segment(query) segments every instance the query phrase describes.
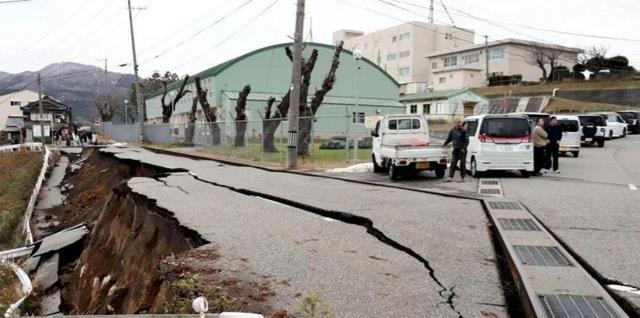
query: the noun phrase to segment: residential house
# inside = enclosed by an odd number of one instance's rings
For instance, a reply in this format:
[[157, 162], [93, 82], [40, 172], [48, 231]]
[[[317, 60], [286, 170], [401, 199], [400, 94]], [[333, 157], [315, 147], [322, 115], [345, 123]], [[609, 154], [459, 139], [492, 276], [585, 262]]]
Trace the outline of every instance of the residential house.
[[23, 114], [22, 113], [21, 107], [33, 101], [38, 100], [38, 93], [28, 90], [21, 90], [0, 96], [0, 141], [21, 141], [22, 118]]
[[50, 137], [53, 135], [53, 131], [57, 131], [65, 127], [70, 128], [69, 125], [72, 125], [72, 113], [70, 107], [48, 96], [44, 96], [42, 99], [42, 103], [43, 113], [40, 112], [40, 101], [38, 100], [21, 107], [24, 117], [24, 128], [26, 131], [26, 141], [33, 141], [35, 137], [39, 138], [41, 135], [41, 126], [44, 131], [44, 137]]
[[400, 98], [400, 102], [405, 106], [406, 113], [413, 114], [422, 114], [428, 119], [450, 122], [454, 118], [460, 118], [473, 115], [488, 107], [489, 100], [482, 96], [475, 93], [469, 89], [457, 89], [453, 90], [435, 91], [423, 93], [405, 95]]
[[462, 29], [452, 26], [412, 21], [369, 33], [350, 30], [340, 30], [333, 33], [333, 42], [345, 41], [345, 48], [352, 50], [359, 50], [363, 56], [372, 61], [386, 71], [401, 84], [399, 91], [403, 94], [419, 93], [426, 90], [432, 76], [430, 64], [425, 63], [425, 55], [434, 52], [449, 49], [458, 49], [474, 43], [474, 31]]
[[[474, 87], [482, 87], [487, 85], [487, 58], [489, 76], [522, 75], [522, 81], [539, 81], [543, 74], [541, 69], [536, 65], [534, 57], [537, 51], [554, 52], [558, 57], [558, 65], [571, 69], [576, 62], [577, 55], [581, 53], [581, 49], [530, 41], [515, 39], [506, 39], [487, 43], [488, 54], [485, 50], [485, 44], [478, 44], [446, 49], [424, 55], [427, 59], [426, 64], [430, 66], [430, 79], [429, 86], [434, 90], [447, 90]], [[550, 71], [550, 64], [545, 66]]]

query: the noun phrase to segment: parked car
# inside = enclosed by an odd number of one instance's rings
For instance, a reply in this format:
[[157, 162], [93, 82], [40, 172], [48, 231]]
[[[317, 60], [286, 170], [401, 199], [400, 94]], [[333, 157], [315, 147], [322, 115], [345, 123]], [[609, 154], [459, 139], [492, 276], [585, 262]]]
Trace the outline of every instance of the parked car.
[[387, 115], [377, 122], [376, 127], [372, 132], [373, 142], [372, 159], [374, 172], [388, 171], [391, 179], [396, 180], [402, 173], [414, 173], [419, 171], [428, 170], [434, 171], [437, 178], [444, 178], [447, 162], [447, 150], [440, 145], [430, 145], [430, 138], [428, 124], [422, 115], [399, 114], [397, 115]]
[[[345, 149], [346, 139], [344, 136], [335, 136], [330, 139], [320, 144], [319, 149]], [[358, 149], [372, 149], [372, 137], [366, 137], [364, 138], [358, 138]], [[349, 149], [353, 149], [354, 145], [353, 144], [353, 139], [349, 139]]]
[[640, 132], [640, 111], [636, 110], [627, 110], [625, 111], [618, 111], [618, 114], [627, 122], [628, 126], [628, 133], [632, 133], [639, 134]]
[[620, 138], [626, 137], [627, 133], [627, 123], [618, 113], [614, 112], [601, 112], [597, 113], [605, 117], [607, 125], [606, 129], [606, 133], [605, 135], [608, 139], [612, 139], [618, 137], [622, 137]]
[[492, 170], [520, 170], [522, 177], [528, 177], [533, 170], [533, 146], [531, 138], [531, 127], [529, 122], [530, 118], [525, 115], [508, 114], [504, 115], [482, 115], [466, 117], [463, 124], [469, 135], [469, 144], [467, 153], [466, 168], [470, 171], [472, 176], [478, 178], [482, 172]]
[[581, 143], [590, 144], [597, 144], [598, 147], [604, 147], [607, 129], [606, 120], [602, 115], [581, 115], [578, 115], [581, 127]]
[[556, 119], [557, 118], [563, 134], [559, 144], [559, 151], [562, 156], [569, 152], [575, 157], [579, 156], [581, 145], [581, 134], [580, 120], [578, 116], [574, 115], [555, 115]]

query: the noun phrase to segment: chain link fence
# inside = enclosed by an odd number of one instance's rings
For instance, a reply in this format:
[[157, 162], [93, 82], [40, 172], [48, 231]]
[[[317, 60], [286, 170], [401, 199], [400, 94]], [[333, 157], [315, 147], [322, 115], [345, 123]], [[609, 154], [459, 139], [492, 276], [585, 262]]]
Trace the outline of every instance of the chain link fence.
[[[202, 122], [191, 124], [144, 124], [145, 143], [164, 148], [171, 148], [176, 151], [200, 152], [228, 158], [261, 163], [273, 166], [286, 166], [288, 146], [288, 121], [281, 119], [262, 119], [264, 120], [224, 121], [212, 123]], [[301, 117], [299, 121], [298, 134], [298, 151], [301, 167], [319, 169], [335, 167], [371, 161], [372, 141], [371, 132], [380, 116], [355, 115], [350, 116]], [[116, 125], [106, 122], [95, 128], [97, 132], [118, 142], [138, 142], [138, 125]], [[453, 119], [460, 116], [456, 114], [439, 114], [437, 115], [425, 115], [430, 127], [430, 132], [434, 140], [444, 139]]]

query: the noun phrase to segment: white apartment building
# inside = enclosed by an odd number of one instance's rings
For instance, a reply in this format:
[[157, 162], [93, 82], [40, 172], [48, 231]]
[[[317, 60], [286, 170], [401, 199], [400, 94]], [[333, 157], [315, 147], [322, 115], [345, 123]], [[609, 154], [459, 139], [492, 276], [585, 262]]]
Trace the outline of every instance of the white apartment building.
[[425, 56], [430, 53], [447, 49], [456, 49], [471, 45], [474, 41], [474, 31], [462, 29], [450, 26], [413, 21], [366, 34], [360, 31], [346, 30], [340, 30], [333, 33], [334, 44], [342, 40], [346, 49], [360, 51], [364, 57], [372, 61], [386, 71], [397, 81], [401, 84], [401, 93], [406, 94], [424, 92], [431, 78], [430, 64], [426, 62]]
[[23, 113], [22, 112], [21, 107], [38, 100], [38, 93], [30, 90], [21, 90], [0, 96], [0, 138], [6, 138], [10, 139], [15, 137], [12, 135], [19, 135], [20, 131], [19, 127], [16, 126], [18, 122], [22, 122]]
[[[440, 51], [426, 54], [424, 62], [429, 65], [431, 73], [429, 87], [435, 90], [443, 90], [482, 87], [487, 85], [486, 66], [487, 55], [485, 51], [485, 44], [476, 44], [463, 47], [445, 49]], [[576, 62], [577, 55], [581, 53], [581, 49], [515, 39], [506, 39], [488, 43], [488, 69], [489, 75], [522, 75], [522, 81], [539, 81], [542, 76], [542, 71], [534, 62], [534, 53], [538, 50], [552, 50], [559, 55], [558, 64], [571, 69]], [[547, 71], [550, 71], [550, 65], [546, 64]]]

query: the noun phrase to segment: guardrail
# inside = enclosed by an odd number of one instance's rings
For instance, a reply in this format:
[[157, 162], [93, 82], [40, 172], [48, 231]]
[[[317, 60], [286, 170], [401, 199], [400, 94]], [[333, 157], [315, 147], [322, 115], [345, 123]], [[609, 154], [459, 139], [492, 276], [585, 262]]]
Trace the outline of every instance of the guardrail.
[[26, 272], [16, 264], [12, 262], [4, 262], [4, 264], [12, 268], [12, 269], [20, 281], [22, 285], [22, 291], [24, 296], [14, 303], [10, 305], [6, 312], [5, 311], [4, 317], [8, 318], [13, 316], [15, 312], [18, 308], [26, 299], [32, 292], [33, 288], [33, 285]]

